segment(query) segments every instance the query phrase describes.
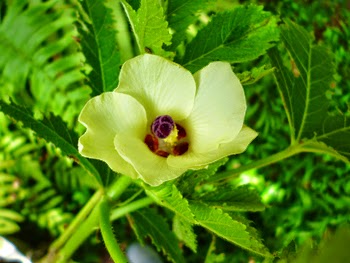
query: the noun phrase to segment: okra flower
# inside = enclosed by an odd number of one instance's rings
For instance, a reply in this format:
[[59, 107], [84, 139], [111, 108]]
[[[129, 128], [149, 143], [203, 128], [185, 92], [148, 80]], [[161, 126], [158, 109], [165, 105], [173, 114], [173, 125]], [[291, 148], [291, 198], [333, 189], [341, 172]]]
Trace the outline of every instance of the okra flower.
[[253, 139], [257, 136], [256, 132], [243, 124], [246, 108], [245, 95], [240, 81], [232, 71], [230, 64], [225, 62], [213, 62], [193, 75], [187, 70], [177, 64], [156, 55], [145, 54], [136, 57], [125, 62], [121, 69], [118, 87], [112, 92], [107, 92], [93, 98], [87, 102], [78, 119], [88, 130], [79, 138], [79, 151], [83, 156], [101, 160], [107, 163], [112, 170], [135, 178], [139, 178], [150, 185], [155, 186], [178, 177], [189, 169], [201, 169], [213, 162], [229, 155], [242, 153]]

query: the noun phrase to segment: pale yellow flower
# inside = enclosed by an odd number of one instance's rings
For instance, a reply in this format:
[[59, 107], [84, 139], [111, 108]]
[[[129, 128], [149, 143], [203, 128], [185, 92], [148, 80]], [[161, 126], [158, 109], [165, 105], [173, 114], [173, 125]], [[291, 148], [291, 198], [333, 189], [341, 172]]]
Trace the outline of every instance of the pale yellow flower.
[[135, 178], [139, 178], [150, 185], [155, 186], [178, 177], [189, 169], [200, 169], [217, 160], [230, 155], [242, 153], [258, 134], [243, 124], [246, 108], [244, 91], [239, 80], [233, 72], [229, 63], [223, 62], [213, 62], [193, 75], [189, 71], [177, 64], [156, 55], [144, 54], [125, 62], [121, 70], [119, 85], [113, 92], [107, 92], [93, 98], [87, 102], [78, 119], [88, 130], [79, 138], [79, 151], [83, 156], [101, 160], [107, 163], [112, 170]]

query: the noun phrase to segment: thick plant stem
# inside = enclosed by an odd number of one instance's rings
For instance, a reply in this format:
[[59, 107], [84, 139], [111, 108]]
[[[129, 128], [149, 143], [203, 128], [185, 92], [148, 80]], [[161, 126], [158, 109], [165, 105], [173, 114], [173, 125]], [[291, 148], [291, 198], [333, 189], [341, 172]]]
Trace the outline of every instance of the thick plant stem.
[[107, 196], [112, 200], [110, 201], [117, 200], [121, 195], [127, 188], [132, 182], [132, 180], [130, 177], [121, 175], [123, 176], [119, 177], [110, 187], [109, 186], [106, 192]]
[[282, 151], [272, 155], [260, 160], [244, 165], [241, 166], [236, 169], [218, 173], [214, 175], [207, 180], [207, 182], [211, 182], [223, 180], [227, 180], [233, 178], [238, 175], [244, 172], [252, 169], [256, 169], [264, 167], [280, 161], [287, 158], [299, 153], [303, 151], [302, 147], [300, 145], [296, 144], [289, 147]]
[[[71, 226], [67, 229], [67, 233], [64, 233], [54, 244], [50, 249], [48, 255], [40, 262], [67, 262], [68, 260], [79, 247], [90, 235], [94, 230], [98, 229], [99, 223], [100, 204], [104, 195], [103, 190], [98, 190], [77, 216], [77, 218], [72, 222]], [[111, 201], [116, 201], [132, 182], [132, 178], [125, 176], [121, 176], [107, 189], [106, 193]]]
[[61, 236], [52, 244], [50, 248], [50, 252], [56, 251], [63, 246], [76, 230], [77, 228], [81, 223], [81, 222], [85, 220], [87, 216], [91, 213], [92, 210], [100, 200], [102, 196], [103, 192], [102, 190], [103, 189], [99, 190], [92, 196], [88, 202], [78, 214], [74, 219], [73, 221]]
[[110, 216], [110, 205], [108, 202], [107, 198], [103, 198], [103, 199], [100, 205], [100, 210], [99, 217], [101, 233], [106, 247], [110, 255], [114, 262], [122, 263], [126, 263], [128, 261], [127, 260], [118, 243], [113, 233], [113, 229], [111, 223]]

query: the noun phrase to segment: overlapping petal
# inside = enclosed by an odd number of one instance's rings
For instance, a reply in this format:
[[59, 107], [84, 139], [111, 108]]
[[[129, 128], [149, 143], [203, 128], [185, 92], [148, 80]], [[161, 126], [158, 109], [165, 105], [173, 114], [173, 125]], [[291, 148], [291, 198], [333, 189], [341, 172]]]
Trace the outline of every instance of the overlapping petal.
[[179, 168], [190, 169], [199, 169], [203, 168], [207, 165], [220, 159], [230, 155], [238, 154], [244, 152], [253, 139], [254, 140], [258, 134], [252, 129], [244, 125], [243, 127], [236, 137], [231, 141], [227, 143], [220, 144], [216, 150], [203, 153], [198, 153], [190, 150], [186, 153], [180, 156], [169, 156], [167, 161], [170, 166]]
[[170, 167], [167, 162], [167, 159], [159, 156], [150, 151], [146, 144], [141, 140], [128, 134], [124, 133], [125, 134], [119, 134], [115, 137], [114, 144], [116, 148], [123, 158], [130, 163], [137, 172], [140, 178], [145, 182], [153, 186], [157, 186], [166, 181], [174, 179], [178, 177], [188, 169], [181, 167]]
[[121, 70], [119, 84], [116, 90], [118, 92], [129, 94], [138, 100], [145, 108], [147, 112], [148, 120], [153, 121], [158, 115], [170, 115], [175, 121], [184, 119], [189, 115], [193, 107], [194, 100], [196, 89], [196, 85], [191, 73], [179, 65], [159, 56], [145, 54], [136, 57], [125, 62]]
[[136, 138], [140, 138], [144, 136], [146, 129], [147, 122], [145, 110], [139, 102], [131, 96], [124, 94], [120, 94], [113, 92], [108, 92], [89, 100], [81, 112], [78, 120], [87, 128], [86, 132], [79, 139], [79, 151], [83, 156], [101, 160], [106, 162], [112, 170], [128, 175], [136, 179], [137, 175], [134, 168], [120, 156], [114, 146], [114, 138], [116, 134], [127, 131], [132, 136]]
[[232, 141], [242, 129], [246, 108], [246, 102], [243, 88], [239, 80], [233, 72], [229, 63], [225, 62], [213, 62], [198, 72], [194, 75], [197, 86], [197, 92], [193, 109], [189, 117], [185, 120], [183, 125], [188, 129], [189, 137], [193, 151], [199, 153], [203, 153], [215, 150], [220, 144]]

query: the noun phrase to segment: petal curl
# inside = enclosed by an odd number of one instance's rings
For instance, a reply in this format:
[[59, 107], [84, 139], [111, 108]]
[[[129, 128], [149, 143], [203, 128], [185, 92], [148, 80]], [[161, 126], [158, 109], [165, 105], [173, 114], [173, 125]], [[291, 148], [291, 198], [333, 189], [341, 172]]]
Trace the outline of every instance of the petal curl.
[[244, 125], [243, 127], [236, 137], [231, 141], [227, 143], [220, 144], [216, 150], [205, 153], [198, 153], [191, 150], [191, 147], [188, 152], [180, 156], [169, 156], [167, 160], [168, 164], [173, 167], [189, 169], [199, 169], [203, 168], [207, 165], [214, 162], [227, 156], [241, 153], [245, 151], [248, 146], [256, 137], [258, 135], [256, 131]]
[[170, 167], [167, 163], [167, 158], [161, 157], [153, 153], [149, 149], [143, 141], [131, 136], [127, 134], [118, 134], [115, 138], [114, 142], [116, 148], [122, 157], [131, 164], [138, 173], [140, 178], [145, 182], [153, 186], [157, 186], [166, 181], [168, 181], [176, 178], [183, 174], [186, 170], [186, 168], [182, 168]]
[[136, 57], [125, 62], [121, 70], [119, 84], [115, 91], [128, 94], [134, 97], [143, 105], [147, 112], [148, 120], [153, 121], [158, 115], [169, 115], [175, 120], [181, 120], [188, 117], [193, 107], [196, 85], [192, 74], [181, 66], [166, 59], [155, 55], [145, 54]]
[[194, 151], [198, 153], [203, 153], [215, 150], [220, 144], [232, 141], [238, 134], [242, 128], [246, 109], [246, 102], [243, 88], [239, 80], [233, 72], [229, 63], [225, 62], [213, 62], [199, 71], [194, 75], [196, 82], [198, 88], [193, 109], [188, 119], [185, 120], [183, 124], [188, 131], [190, 141]]
[[79, 116], [79, 120], [87, 129], [85, 133], [79, 139], [79, 152], [86, 157], [101, 160], [106, 162], [112, 170], [136, 178], [137, 174], [131, 165], [122, 158], [114, 147], [114, 138], [116, 134], [127, 131], [132, 136], [140, 138], [146, 133], [147, 122], [145, 110], [140, 103], [129, 95], [112, 92], [107, 92], [89, 100], [84, 107]]

